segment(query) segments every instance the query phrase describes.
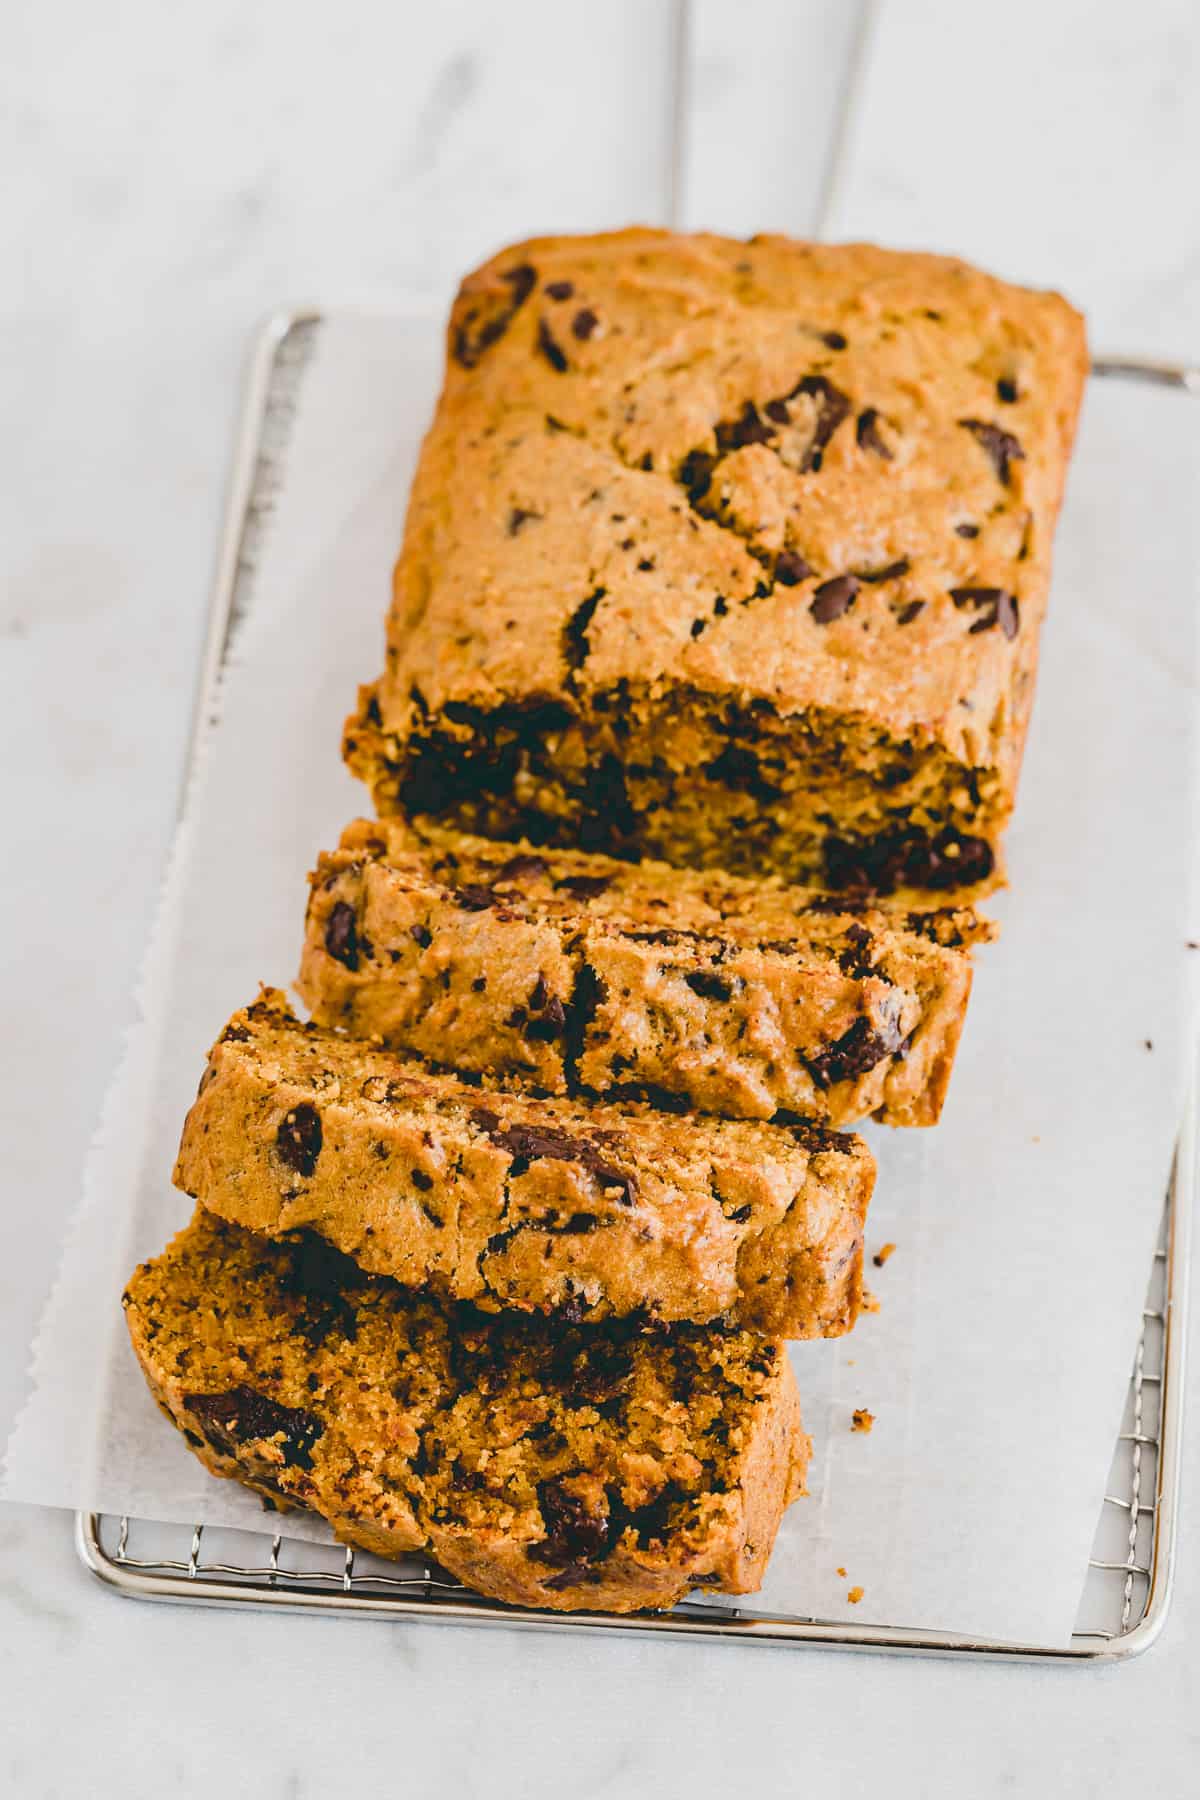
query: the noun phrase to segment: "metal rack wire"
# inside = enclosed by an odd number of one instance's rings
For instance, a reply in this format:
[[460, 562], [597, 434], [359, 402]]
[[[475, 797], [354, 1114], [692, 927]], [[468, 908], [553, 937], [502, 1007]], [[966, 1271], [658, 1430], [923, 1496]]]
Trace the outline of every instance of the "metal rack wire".
[[[91, 1512], [77, 1515], [75, 1543], [92, 1574], [123, 1595], [148, 1599], [568, 1630], [718, 1636], [743, 1641], [1072, 1662], [1126, 1658], [1151, 1644], [1165, 1619], [1173, 1569], [1180, 1456], [1190, 1228], [1195, 1161], [1195, 1105], [1184, 1120], [1120, 1433], [1101, 1509], [1075, 1632], [1068, 1646], [1002, 1642], [904, 1627], [771, 1614], [725, 1603], [720, 1595], [692, 1598], [669, 1612], [623, 1617], [605, 1614], [564, 1615], [507, 1607], [472, 1594], [439, 1569], [417, 1559], [392, 1564], [340, 1545], [293, 1539], [282, 1532], [245, 1533], [196, 1525], [170, 1526]], [[247, 602], [261, 536], [282, 481], [297, 393], [320, 333], [321, 314], [316, 308], [277, 315], [267, 323], [256, 345], [232, 475], [195, 714], [192, 763], [210, 721], [210, 698]], [[1169, 386], [1193, 395], [1200, 393], [1200, 367], [1116, 357], [1093, 362], [1094, 376]]]

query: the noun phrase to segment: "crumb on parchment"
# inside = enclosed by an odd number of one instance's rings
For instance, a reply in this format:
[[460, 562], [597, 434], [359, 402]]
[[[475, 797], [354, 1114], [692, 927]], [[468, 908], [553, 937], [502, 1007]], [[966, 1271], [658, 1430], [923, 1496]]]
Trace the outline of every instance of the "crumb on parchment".
[[845, 1579], [847, 1574], [846, 1568], [839, 1566], [836, 1571], [837, 1575], [841, 1578]]
[[895, 1251], [896, 1245], [892, 1242], [887, 1242], [875, 1253], [872, 1259], [875, 1266], [881, 1268], [883, 1267]]
[[865, 1591], [862, 1586], [854, 1586], [847, 1592], [847, 1599], [850, 1604], [857, 1605], [863, 1597]]
[[853, 1411], [851, 1429], [856, 1432], [870, 1433], [876, 1417], [868, 1410], [864, 1408], [858, 1408]]
[[875, 1294], [864, 1284], [862, 1293], [861, 1310], [867, 1313], [877, 1313], [881, 1311], [881, 1303]]

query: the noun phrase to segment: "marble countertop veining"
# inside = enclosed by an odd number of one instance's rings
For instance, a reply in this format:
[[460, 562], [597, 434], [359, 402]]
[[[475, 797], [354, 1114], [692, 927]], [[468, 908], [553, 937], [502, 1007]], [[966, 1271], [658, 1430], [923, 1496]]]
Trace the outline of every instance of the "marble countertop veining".
[[[11, 1030], [1, 1051], [8, 1179], [0, 1303], [33, 1331], [124, 1024], [173, 819], [241, 367], [253, 321], [292, 298], [444, 303], [456, 275], [504, 239], [537, 230], [665, 219], [677, 188], [682, 223], [813, 229], [860, 15], [841, 0], [692, 0], [681, 41], [681, 8], [664, 0], [617, 0], [587, 11], [550, 0], [445, 0], [437, 9], [213, 0], [203, 8], [11, 0], [0, 72], [0, 236], [10, 278], [0, 286], [6, 429], [0, 442], [0, 767], [8, 854], [0, 897]], [[130, 1604], [89, 1583], [75, 1560], [67, 1515], [16, 1507], [0, 1511], [0, 1790], [18, 1796], [240, 1792], [298, 1800], [352, 1791], [535, 1797], [793, 1791], [906, 1795], [1190, 1793], [1200, 1744], [1194, 1701], [1200, 1641], [1200, 1565], [1185, 1522], [1177, 1601], [1159, 1646], [1122, 1669], [1053, 1669], [399, 1625]], [[1186, 74], [1200, 59], [1200, 12], [1181, 1], [1058, 0], [1052, 30], [1034, 31], [1032, 0], [1017, 0], [989, 51], [990, 16], [926, 0], [888, 0], [915, 7], [928, 41], [1004, 80], [1013, 114], [1026, 104], [1044, 179], [1016, 178], [1040, 256], [1054, 250], [1055, 169], [1066, 170], [1089, 223], [1058, 234], [1103, 314], [1134, 334], [1135, 312], [1160, 350], [1196, 348], [1200, 232]], [[1002, 172], [1029, 150], [1018, 129], [986, 130], [945, 148], [968, 172], [946, 187], [947, 231], [969, 234], [967, 182], [994, 207]], [[944, 179], [938, 133], [895, 101], [895, 166], [871, 171], [909, 218], [919, 184]], [[1137, 186], [1105, 139], [1102, 193], [1085, 179], [1086, 107], [1068, 78], [1074, 54], [1094, 112], [1107, 90], [1117, 143], [1137, 157]], [[1197, 1491], [1200, 1432], [1189, 1432], [1184, 1507]], [[0, 1369], [0, 1412], [17, 1401], [25, 1372]], [[680, 142], [673, 107], [681, 49], [688, 109]], [[1140, 287], [1121, 266], [1123, 241], [1147, 264]]]

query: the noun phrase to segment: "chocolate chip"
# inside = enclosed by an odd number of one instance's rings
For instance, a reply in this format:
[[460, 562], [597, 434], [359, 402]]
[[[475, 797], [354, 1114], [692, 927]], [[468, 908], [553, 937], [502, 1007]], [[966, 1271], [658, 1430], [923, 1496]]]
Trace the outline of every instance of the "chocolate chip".
[[853, 606], [859, 587], [859, 581], [852, 575], [844, 575], [827, 581], [819, 585], [815, 591], [810, 608], [811, 615], [818, 624], [824, 625], [841, 617]]
[[998, 625], [1006, 639], [1011, 641], [1017, 636], [1019, 628], [1019, 607], [1016, 597], [1007, 590], [989, 587], [962, 587], [949, 590], [955, 607], [975, 609], [980, 615], [969, 628], [969, 634], [977, 634]]
[[312, 1448], [324, 1432], [323, 1422], [315, 1415], [303, 1409], [286, 1406], [243, 1384], [221, 1393], [185, 1392], [182, 1397], [185, 1408], [218, 1440], [217, 1448], [236, 1447], [255, 1442], [271, 1442], [282, 1437], [281, 1450], [285, 1464], [307, 1470], [312, 1467]]
[[607, 1513], [599, 1515], [590, 1512], [582, 1499], [568, 1490], [559, 1478], [541, 1482], [538, 1487], [538, 1502], [545, 1532], [545, 1540], [531, 1547], [529, 1554], [534, 1560], [553, 1565], [585, 1564], [604, 1554], [609, 1547], [609, 1519]]
[[764, 778], [759, 760], [755, 753], [743, 746], [731, 743], [714, 759], [702, 768], [708, 779], [716, 780], [729, 787], [743, 791], [761, 804], [770, 804], [779, 798], [781, 789]]
[[523, 1174], [532, 1160], [551, 1160], [578, 1163], [604, 1187], [621, 1189], [621, 1204], [634, 1205], [637, 1192], [637, 1178], [610, 1163], [597, 1143], [578, 1137], [555, 1126], [537, 1126], [518, 1123], [507, 1127], [501, 1127], [498, 1115], [489, 1108], [476, 1107], [471, 1112], [472, 1121], [500, 1147], [508, 1151], [513, 1160], [511, 1174]]
[[322, 1148], [323, 1136], [320, 1114], [311, 1104], [302, 1103], [287, 1112], [277, 1128], [276, 1141], [277, 1152], [284, 1164], [306, 1179], [312, 1176]]
[[553, 299], [561, 301], [572, 297], [574, 290], [573, 282], [567, 280], [561, 280], [546, 284], [545, 293]]
[[432, 933], [423, 925], [418, 923], [409, 927], [409, 933], [412, 938], [420, 947], [425, 948], [432, 942]]
[[775, 434], [773, 428], [763, 422], [754, 404], [747, 400], [737, 420], [718, 422], [716, 429], [716, 438], [719, 451], [725, 453], [754, 444], [767, 444]]
[[878, 430], [879, 410], [869, 406], [860, 413], [856, 422], [856, 441], [859, 447], [872, 453], [885, 460], [893, 460], [893, 454]]
[[359, 954], [356, 913], [354, 908], [344, 901], [337, 901], [329, 913], [324, 937], [325, 947], [329, 955], [352, 971], [358, 970]]
[[786, 586], [794, 586], [811, 577], [814, 572], [802, 555], [794, 550], [786, 549], [778, 555], [775, 566], [775, 579]]
[[896, 1021], [888, 1021], [881, 1030], [876, 1030], [864, 1014], [856, 1019], [851, 1026], [839, 1039], [819, 1052], [803, 1059], [818, 1089], [823, 1091], [833, 1084], [870, 1072], [877, 1064], [898, 1051], [905, 1039]]
[[478, 912], [491, 908], [497, 902], [494, 888], [480, 884], [466, 884], [450, 890], [455, 905], [464, 910]]
[[222, 1043], [231, 1042], [245, 1042], [250, 1040], [252, 1034], [244, 1025], [230, 1024], [223, 1031], [218, 1041]]
[[534, 511], [514, 506], [510, 511], [507, 524], [507, 534], [511, 537], [515, 537], [523, 525], [531, 521], [540, 521], [543, 515]]
[[699, 970], [684, 974], [685, 984], [698, 996], [724, 1002], [731, 998], [733, 991], [732, 985], [728, 979], [712, 971]]
[[980, 534], [980, 527], [976, 524], [968, 522], [962, 522], [955, 526], [956, 534], [965, 539], [976, 539]]
[[573, 897], [585, 901], [597, 897], [611, 885], [613, 877], [608, 875], [577, 875], [563, 878], [556, 882], [556, 886]]
[[543, 876], [547, 873], [547, 865], [543, 857], [533, 854], [517, 854], [505, 862], [496, 872], [494, 878], [496, 883], [514, 884], [527, 879]]
[[904, 626], [914, 621], [925, 608], [927, 602], [923, 599], [917, 599], [904, 604], [897, 609], [894, 614], [897, 624]]
[[681, 464], [678, 479], [685, 489], [690, 504], [695, 505], [707, 494], [711, 485], [711, 478], [717, 459], [709, 453], [697, 450], [689, 453]]
[[655, 561], [651, 558], [641, 558], [636, 565], [639, 572], [649, 572], [653, 571], [655, 567]]
[[822, 342], [830, 349], [836, 351], [845, 350], [848, 346], [848, 340], [840, 331], [830, 330], [821, 333]]
[[802, 394], [814, 400], [816, 407], [816, 421], [813, 438], [800, 464], [800, 472], [818, 471], [821, 467], [824, 451], [836, 430], [852, 409], [849, 398], [823, 376], [807, 376], [802, 378], [784, 398], [789, 400]]
[[430, 1192], [434, 1185], [433, 1178], [420, 1168], [414, 1168], [411, 1172], [411, 1178], [414, 1185], [423, 1192]]
[[453, 354], [461, 366], [470, 369], [476, 367], [484, 352], [500, 339], [508, 329], [514, 317], [536, 284], [536, 270], [524, 263], [501, 273], [499, 279], [508, 286], [510, 293], [507, 299], [495, 293], [481, 298], [468, 308], [454, 329]]
[[1002, 377], [996, 382], [996, 390], [999, 401], [1006, 404], [1015, 404], [1019, 397], [1016, 382], [1010, 378]]
[[1012, 461], [1024, 459], [1024, 452], [1017, 438], [995, 425], [984, 421], [968, 418], [957, 421], [960, 427], [970, 432], [987, 454], [1003, 484], [1010, 485]]
[[539, 319], [536, 342], [537, 348], [557, 373], [567, 372], [568, 364], [567, 357], [553, 336], [546, 319]]
[[587, 633], [589, 625], [599, 603], [605, 594], [606, 589], [598, 588], [575, 609], [563, 628], [563, 643], [564, 655], [568, 668], [574, 670], [580, 669], [591, 651]]
[[888, 565], [876, 570], [860, 570], [856, 572], [858, 580], [865, 583], [877, 584], [901, 578], [910, 571], [910, 564], [907, 559], [901, 558]]
[[790, 424], [790, 411], [785, 401], [781, 399], [772, 399], [766, 403], [763, 410], [767, 417], [775, 423], [782, 425]]
[[738, 1224], [747, 1222], [750, 1218], [752, 1213], [752, 1204], [746, 1203], [725, 1214], [729, 1221]]
[[591, 338], [600, 322], [594, 310], [585, 307], [580, 309], [575, 315], [571, 326], [573, 334], [579, 341], [585, 341]]

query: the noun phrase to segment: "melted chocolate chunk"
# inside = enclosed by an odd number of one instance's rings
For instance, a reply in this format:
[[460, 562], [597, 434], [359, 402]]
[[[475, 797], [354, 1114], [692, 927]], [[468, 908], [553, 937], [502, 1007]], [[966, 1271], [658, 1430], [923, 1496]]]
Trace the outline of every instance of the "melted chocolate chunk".
[[685, 984], [698, 996], [719, 1001], [727, 1001], [732, 997], [733, 987], [729, 980], [713, 971], [705, 970], [697, 970], [684, 975]]
[[593, 1176], [602, 1187], [620, 1189], [622, 1204], [633, 1206], [637, 1192], [636, 1178], [607, 1161], [601, 1147], [591, 1140], [578, 1137], [556, 1126], [535, 1126], [518, 1123], [502, 1128], [498, 1115], [489, 1108], [472, 1108], [471, 1119], [498, 1146], [508, 1151], [513, 1160], [510, 1172], [514, 1177], [524, 1173], [531, 1161], [550, 1160], [577, 1163]]
[[776, 581], [786, 586], [794, 586], [810, 578], [814, 572], [802, 555], [794, 550], [786, 549], [778, 555], [775, 566], [775, 575]]
[[493, 293], [481, 298], [467, 310], [455, 328], [453, 343], [453, 356], [463, 368], [475, 368], [484, 352], [502, 337], [535, 285], [537, 279], [536, 272], [531, 265], [523, 264], [501, 273], [500, 279], [509, 287], [509, 297]]
[[585, 1567], [594, 1559], [602, 1557], [610, 1548], [610, 1521], [607, 1513], [599, 1515], [589, 1512], [582, 1499], [570, 1492], [559, 1479], [543, 1481], [538, 1487], [538, 1502], [546, 1533], [544, 1541], [531, 1547], [529, 1554], [532, 1559], [552, 1565], [564, 1565], [563, 1576], [573, 1572], [573, 1564]]
[[969, 522], [961, 522], [955, 526], [955, 533], [965, 539], [976, 539], [980, 534], [980, 527], [976, 524]]
[[343, 901], [337, 901], [330, 912], [327, 921], [324, 939], [327, 954], [352, 971], [357, 970], [359, 962], [359, 948], [355, 908]]
[[1019, 397], [1017, 385], [1013, 379], [1006, 377], [1001, 377], [996, 384], [997, 397], [1001, 403], [1012, 404], [1016, 403]]
[[497, 883], [514, 884], [526, 879], [544, 876], [549, 870], [543, 857], [532, 854], [519, 854], [507, 860], [497, 871], [494, 878]]
[[898, 625], [904, 626], [914, 621], [925, 608], [927, 602], [923, 599], [916, 599], [901, 605], [894, 615]]
[[286, 1406], [244, 1384], [222, 1393], [183, 1393], [185, 1408], [197, 1418], [218, 1449], [226, 1451], [250, 1443], [283, 1440], [279, 1447], [286, 1465], [307, 1470], [312, 1467], [312, 1448], [324, 1432], [323, 1422], [314, 1414], [303, 1409]]
[[572, 297], [574, 293], [574, 287], [572, 282], [568, 280], [561, 280], [546, 284], [544, 291], [550, 298], [561, 301]]
[[432, 933], [423, 925], [418, 923], [409, 927], [409, 933], [413, 940], [422, 948], [428, 947], [432, 940]]
[[725, 453], [754, 444], [766, 444], [776, 435], [773, 427], [763, 422], [754, 404], [747, 400], [737, 420], [721, 422], [716, 425], [716, 438], [719, 451]]
[[848, 341], [844, 334], [836, 330], [829, 330], [821, 333], [821, 338], [826, 347], [835, 351], [844, 351], [848, 346]]
[[314, 1172], [322, 1147], [323, 1136], [320, 1114], [312, 1104], [301, 1103], [287, 1112], [276, 1131], [276, 1148], [281, 1160], [304, 1179], [310, 1178]]
[[565, 353], [555, 339], [546, 320], [539, 319], [536, 341], [537, 349], [546, 359], [555, 371], [561, 373], [566, 372], [569, 363]]
[[456, 906], [463, 910], [477, 912], [487, 910], [496, 903], [496, 894], [492, 887], [480, 884], [467, 884], [449, 890]]
[[910, 571], [909, 559], [901, 558], [879, 569], [866, 571], [862, 570], [857, 572], [857, 578], [861, 583], [878, 584], [901, 578]]
[[824, 1091], [834, 1084], [869, 1072], [880, 1062], [898, 1051], [904, 1040], [897, 1024], [889, 1022], [882, 1031], [877, 1031], [865, 1015], [859, 1017], [840, 1038], [820, 1051], [803, 1059], [818, 1089]]
[[591, 338], [597, 328], [599, 321], [598, 316], [593, 309], [586, 307], [580, 309], [573, 318], [571, 328], [574, 336], [581, 341], [585, 341]]
[[523, 525], [531, 521], [540, 521], [544, 515], [537, 512], [519, 507], [513, 507], [510, 511], [507, 523], [507, 535], [511, 537], [517, 536]]
[[1006, 639], [1011, 641], [1017, 636], [1019, 628], [1019, 607], [1016, 597], [1006, 589], [988, 587], [963, 587], [950, 590], [951, 598], [958, 609], [974, 609], [980, 616], [969, 626], [969, 634], [977, 634], [998, 625]]
[[1004, 486], [1011, 485], [1011, 462], [1024, 459], [1024, 450], [1014, 435], [991, 423], [967, 418], [958, 421], [959, 426], [972, 434], [988, 456]]
[[851, 575], [843, 575], [820, 584], [815, 591], [810, 608], [811, 615], [816, 622], [823, 625], [832, 622], [841, 617], [852, 607], [859, 589], [859, 580]]
[[613, 877], [608, 875], [577, 875], [562, 878], [555, 883], [556, 887], [577, 899], [585, 901], [598, 897], [611, 885]]
[[851, 403], [847, 396], [823, 376], [807, 376], [802, 378], [784, 398], [788, 400], [804, 394], [815, 401], [816, 407], [816, 423], [813, 437], [800, 464], [800, 473], [820, 470], [824, 452], [836, 430], [851, 411]]
[[587, 634], [589, 625], [599, 603], [605, 595], [606, 589], [598, 588], [575, 609], [563, 628], [563, 648], [565, 661], [570, 670], [577, 670], [582, 667], [590, 652], [590, 646]]
[[889, 894], [902, 885], [939, 889], [973, 885], [988, 878], [994, 867], [994, 855], [987, 840], [946, 828], [932, 838], [916, 830], [902, 830], [867, 840], [827, 839], [824, 846], [827, 884], [833, 889], [869, 893]]
[[780, 789], [763, 778], [758, 757], [751, 751], [742, 746], [730, 743], [714, 760], [704, 766], [704, 773], [709, 779], [716, 780], [727, 786], [744, 792], [761, 803], [767, 804], [779, 798]]
[[718, 459], [709, 453], [697, 450], [689, 453], [684, 459], [680, 467], [678, 480], [685, 489], [690, 504], [694, 506], [707, 495], [711, 485], [712, 473]]
[[867, 407], [859, 414], [856, 423], [856, 441], [859, 447], [872, 453], [885, 460], [893, 460], [893, 454], [877, 428], [881, 416], [877, 408]]

